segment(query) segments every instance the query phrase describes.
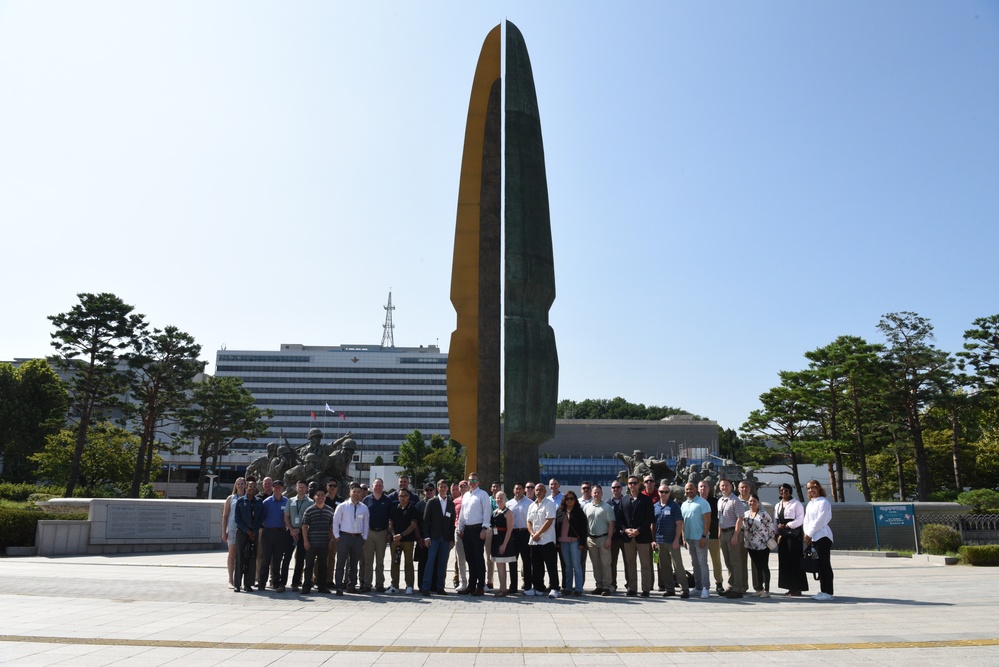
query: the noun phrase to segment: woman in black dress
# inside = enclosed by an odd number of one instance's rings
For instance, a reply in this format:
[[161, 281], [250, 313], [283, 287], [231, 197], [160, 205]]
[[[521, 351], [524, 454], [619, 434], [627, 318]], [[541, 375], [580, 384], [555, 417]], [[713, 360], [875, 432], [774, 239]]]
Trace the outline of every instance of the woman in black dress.
[[778, 539], [778, 587], [788, 591], [784, 596], [798, 596], [808, 589], [807, 574], [799, 568], [803, 550], [802, 526], [805, 516], [805, 508], [800, 502], [792, 497], [792, 487], [786, 483], [779, 487], [780, 499], [774, 508]]
[[491, 543], [491, 558], [497, 567], [500, 589], [495, 595], [502, 598], [508, 594], [507, 581], [507, 564], [516, 562], [517, 555], [512, 540], [513, 527], [514, 521], [513, 514], [506, 506], [506, 493], [499, 490], [495, 495], [497, 508], [493, 513], [491, 519], [492, 538]]

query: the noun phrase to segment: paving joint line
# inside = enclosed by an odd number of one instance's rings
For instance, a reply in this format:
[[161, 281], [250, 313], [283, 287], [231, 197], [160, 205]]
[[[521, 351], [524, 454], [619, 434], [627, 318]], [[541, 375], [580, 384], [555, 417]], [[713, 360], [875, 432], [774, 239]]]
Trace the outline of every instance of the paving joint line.
[[311, 644], [272, 642], [243, 642], [139, 639], [14, 635], [0, 635], [0, 642], [166, 648], [222, 649], [235, 650], [275, 650], [321, 652], [471, 654], [536, 654], [541, 651], [553, 654], [718, 653], [781, 652], [799, 651], [870, 650], [921, 648], [985, 647], [999, 646], [999, 638], [908, 641], [831, 643], [824, 642], [783, 644], [753, 644], [669, 646], [549, 646], [530, 647], [474, 646], [426, 646], [339, 644]]

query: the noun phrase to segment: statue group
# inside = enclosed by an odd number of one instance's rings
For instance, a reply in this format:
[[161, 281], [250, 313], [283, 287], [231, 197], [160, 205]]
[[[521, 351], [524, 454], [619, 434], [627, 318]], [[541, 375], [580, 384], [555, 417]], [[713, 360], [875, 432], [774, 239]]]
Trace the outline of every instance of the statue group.
[[308, 435], [308, 443], [296, 448], [292, 447], [285, 437], [280, 445], [277, 441], [267, 444], [267, 454], [254, 460], [246, 469], [247, 476], [252, 475], [259, 479], [266, 477], [283, 480], [288, 488], [293, 488], [298, 481], [313, 482], [323, 487], [331, 480], [337, 480], [340, 489], [348, 488], [351, 479], [347, 472], [357, 446], [351, 431], [330, 444], [322, 445], [323, 433], [319, 428], [312, 428]]
[[665, 481], [670, 486], [673, 497], [681, 501], [684, 497], [684, 486], [688, 483], [697, 484], [702, 481], [707, 482], [716, 496], [719, 492], [716, 485], [723, 476], [736, 486], [742, 481], [748, 481], [754, 494], [764, 484], [756, 477], [753, 467], [744, 467], [729, 459], [724, 460], [717, 470], [713, 461], [704, 461], [700, 465], [688, 464], [686, 457], [679, 457], [675, 471], [664, 459], [646, 458], [642, 450], [635, 450], [631, 456], [620, 452], [615, 453], [615, 457], [621, 460], [627, 468], [619, 473], [619, 479], [624, 483], [631, 474], [642, 479], [651, 474], [660, 484]]

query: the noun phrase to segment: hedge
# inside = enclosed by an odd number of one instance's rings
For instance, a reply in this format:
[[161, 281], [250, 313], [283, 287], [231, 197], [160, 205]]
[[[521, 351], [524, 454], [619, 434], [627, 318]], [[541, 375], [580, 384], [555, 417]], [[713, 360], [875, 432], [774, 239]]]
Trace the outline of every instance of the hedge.
[[38, 520], [88, 520], [88, 515], [83, 513], [65, 514], [48, 514], [35, 510], [28, 510], [0, 508], [0, 550], [10, 546], [27, 547], [34, 546], [35, 537]]
[[999, 566], [999, 545], [970, 545], [960, 547], [959, 552], [963, 562], [970, 565], [979, 566]]
[[0, 483], [0, 499], [22, 502], [27, 501], [31, 495], [41, 493], [47, 494], [51, 496], [63, 496], [65, 492], [65, 487], [53, 486], [43, 486], [27, 483]]
[[949, 552], [956, 552], [962, 543], [960, 533], [952, 527], [939, 524], [928, 524], [922, 527], [920, 535], [920, 539], [923, 549], [931, 554], [943, 555]]

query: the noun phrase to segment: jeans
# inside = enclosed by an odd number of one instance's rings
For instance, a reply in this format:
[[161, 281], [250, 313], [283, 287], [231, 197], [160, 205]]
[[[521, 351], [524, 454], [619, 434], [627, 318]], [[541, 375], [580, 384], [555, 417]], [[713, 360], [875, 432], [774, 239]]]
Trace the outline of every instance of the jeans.
[[578, 542], [561, 542], [559, 546], [564, 565], [563, 575], [563, 579], [566, 589], [576, 592], [581, 592], [583, 585], [583, 576], [581, 560], [581, 552]]
[[429, 546], [428, 554], [424, 570], [424, 580], [421, 589], [425, 591], [429, 590], [436, 572], [436, 580], [439, 590], [443, 590], [445, 586], [445, 581], [448, 559], [452, 543], [447, 540], [441, 539], [437, 540], [432, 540]]
[[704, 547], [699, 546], [699, 541], [695, 539], [686, 541], [687, 546], [691, 557], [693, 574], [695, 578], [695, 588], [699, 590], [710, 588], [711, 578], [711, 573], [708, 567], [708, 554], [709, 548], [706, 544]]

